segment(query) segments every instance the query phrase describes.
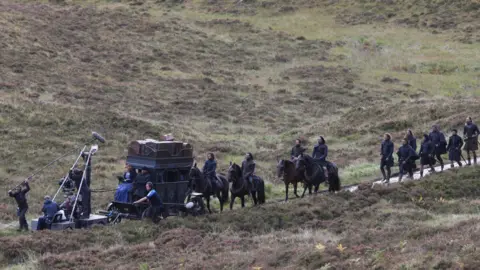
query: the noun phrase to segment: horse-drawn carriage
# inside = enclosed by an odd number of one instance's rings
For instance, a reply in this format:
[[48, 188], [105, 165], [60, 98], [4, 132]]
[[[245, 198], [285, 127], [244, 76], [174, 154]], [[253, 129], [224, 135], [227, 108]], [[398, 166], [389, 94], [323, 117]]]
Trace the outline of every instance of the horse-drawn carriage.
[[[193, 156], [193, 149], [190, 144], [178, 141], [159, 141], [151, 139], [132, 141], [128, 148], [127, 164], [131, 166], [136, 170], [148, 170], [149, 179], [139, 177], [131, 183], [132, 189], [137, 194], [147, 195], [145, 187], [147, 181], [152, 182], [156, 191], [160, 196], [163, 202], [164, 208], [162, 215], [163, 219], [169, 216], [189, 214], [195, 215], [204, 213], [205, 209], [201, 198], [201, 194], [191, 193], [188, 187], [190, 170], [194, 161]], [[133, 219], [143, 219], [146, 215], [147, 203], [133, 204], [135, 198], [129, 196], [128, 202], [113, 201], [109, 205], [106, 211], [100, 212], [108, 217], [109, 222], [116, 223], [120, 222], [122, 218]], [[185, 202], [189, 194], [190, 202]]]

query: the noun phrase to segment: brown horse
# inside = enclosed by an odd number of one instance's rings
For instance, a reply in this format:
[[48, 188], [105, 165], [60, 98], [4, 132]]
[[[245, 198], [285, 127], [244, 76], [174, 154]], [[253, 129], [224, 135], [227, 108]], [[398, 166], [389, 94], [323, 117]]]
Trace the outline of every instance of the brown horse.
[[283, 160], [285, 159], [278, 160], [278, 157], [277, 159], [278, 163], [277, 164], [277, 177], [282, 179], [284, 181], [285, 185], [285, 190], [286, 194], [285, 201], [289, 201], [288, 200], [289, 185], [292, 184], [294, 188], [294, 195], [298, 198], [300, 197], [297, 193], [297, 187], [299, 182], [300, 184], [303, 180], [303, 175], [297, 173], [295, 163], [289, 160]]

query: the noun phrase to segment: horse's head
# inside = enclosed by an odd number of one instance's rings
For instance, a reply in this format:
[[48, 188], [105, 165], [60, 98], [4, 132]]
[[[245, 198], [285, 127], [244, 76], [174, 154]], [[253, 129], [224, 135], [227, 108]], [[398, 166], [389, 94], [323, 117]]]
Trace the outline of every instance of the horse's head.
[[302, 154], [301, 154], [296, 158], [295, 159], [295, 169], [299, 172], [304, 172], [306, 169], [307, 164], [306, 159], [306, 157]]
[[239, 166], [235, 163], [230, 162], [230, 164], [229, 168], [227, 172], [227, 178], [228, 182], [233, 182], [237, 180], [237, 179], [241, 177], [242, 176], [238, 174], [240, 173], [241, 175], [241, 170]]
[[277, 157], [277, 177], [280, 178], [282, 177], [285, 171], [285, 160], [282, 159], [278, 159]]
[[201, 169], [198, 169], [196, 161], [194, 161], [189, 173], [189, 181], [188, 186], [189, 188], [193, 188], [192, 184], [193, 185], [194, 185], [198, 182], [197, 181], [202, 179], [202, 174], [200, 170]]

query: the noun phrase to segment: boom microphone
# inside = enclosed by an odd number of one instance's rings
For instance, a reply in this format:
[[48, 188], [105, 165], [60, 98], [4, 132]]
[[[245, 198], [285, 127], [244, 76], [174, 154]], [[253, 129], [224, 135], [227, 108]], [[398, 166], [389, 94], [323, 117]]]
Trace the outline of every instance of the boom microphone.
[[97, 140], [101, 142], [101, 143], [105, 143], [105, 139], [99, 134], [96, 132], [92, 132], [92, 137]]

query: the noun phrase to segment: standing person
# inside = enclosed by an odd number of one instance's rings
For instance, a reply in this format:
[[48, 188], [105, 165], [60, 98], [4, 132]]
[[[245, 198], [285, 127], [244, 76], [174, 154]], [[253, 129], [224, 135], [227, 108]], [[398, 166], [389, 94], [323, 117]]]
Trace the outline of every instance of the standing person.
[[[415, 151], [417, 151], [417, 140], [415, 136], [414, 135], [413, 131], [410, 129], [408, 129], [406, 133], [405, 138], [407, 139], [408, 143], [414, 150]], [[415, 161], [413, 164], [413, 168], [411, 169], [415, 170], [417, 169]]]
[[[18, 231], [24, 230], [28, 231], [28, 224], [25, 217], [26, 213], [28, 209], [28, 205], [26, 195], [30, 190], [29, 183], [28, 185], [28, 180], [25, 180], [16, 192], [15, 192], [11, 190], [8, 191], [9, 196], [15, 198], [18, 207], [17, 211], [17, 215], [19, 219], [19, 227]], [[22, 186], [26, 186], [23, 190]]]
[[[382, 173], [383, 177], [383, 182], [389, 183], [390, 178], [391, 174], [391, 167], [393, 167], [394, 163], [393, 156], [394, 148], [394, 144], [391, 140], [391, 136], [389, 133], [385, 133], [384, 136], [384, 140], [382, 141], [380, 154], [381, 156], [380, 169]], [[385, 170], [386, 168], [387, 173], [386, 175]]]
[[436, 172], [433, 166], [435, 164], [434, 151], [435, 150], [434, 146], [429, 137], [427, 134], [423, 135], [424, 139], [422, 143], [419, 154], [420, 158], [420, 165], [421, 163], [420, 170], [420, 176], [423, 177], [423, 174], [424, 166], [427, 165], [429, 166], [432, 172]]
[[292, 160], [296, 158], [303, 153], [306, 149], [303, 147], [302, 146], [301, 141], [300, 139], [296, 139], [295, 142], [295, 146], [292, 147], [291, 152], [291, 158]]
[[407, 139], [408, 143], [414, 150], [415, 151], [417, 151], [417, 140], [415, 136], [414, 135], [413, 131], [410, 129], [408, 129], [406, 134], [405, 137]]
[[417, 155], [415, 151], [408, 143], [408, 139], [403, 139], [402, 144], [402, 146], [398, 149], [397, 153], [399, 160], [399, 168], [400, 172], [399, 177], [399, 182], [401, 182], [402, 178], [405, 173], [405, 171], [408, 173], [409, 177], [413, 179], [413, 165], [418, 156]]
[[160, 197], [160, 196], [153, 187], [153, 183], [151, 182], [147, 182], [145, 186], [145, 187], [148, 192], [148, 194], [144, 197], [134, 202], [134, 204], [137, 204], [149, 200], [147, 201], [151, 204], [150, 205], [146, 210], [146, 215], [151, 218], [152, 222], [157, 223], [159, 222], [159, 217], [158, 217], [163, 211], [163, 203]]
[[474, 164], [477, 164], [477, 159], [476, 152], [478, 149], [478, 136], [480, 132], [477, 126], [473, 122], [471, 117], [467, 117], [466, 123], [464, 127], [465, 149], [467, 152], [467, 160], [468, 158], [467, 164], [471, 166], [470, 153], [471, 151], [473, 154]]
[[434, 125], [432, 128], [432, 132], [430, 132], [429, 136], [431, 140], [435, 147], [435, 155], [436, 159], [440, 162], [441, 167], [441, 171], [443, 171], [444, 165], [443, 159], [442, 159], [441, 155], [447, 153], [446, 148], [447, 143], [444, 135], [439, 129], [438, 125]]
[[457, 131], [458, 130], [454, 129], [452, 131], [452, 135], [449, 139], [447, 150], [449, 154], [449, 159], [451, 162], [450, 167], [453, 168], [454, 166], [454, 161], [457, 162], [460, 167], [462, 167], [461, 158], [461, 149], [464, 143], [462, 139], [458, 134], [457, 136]]

